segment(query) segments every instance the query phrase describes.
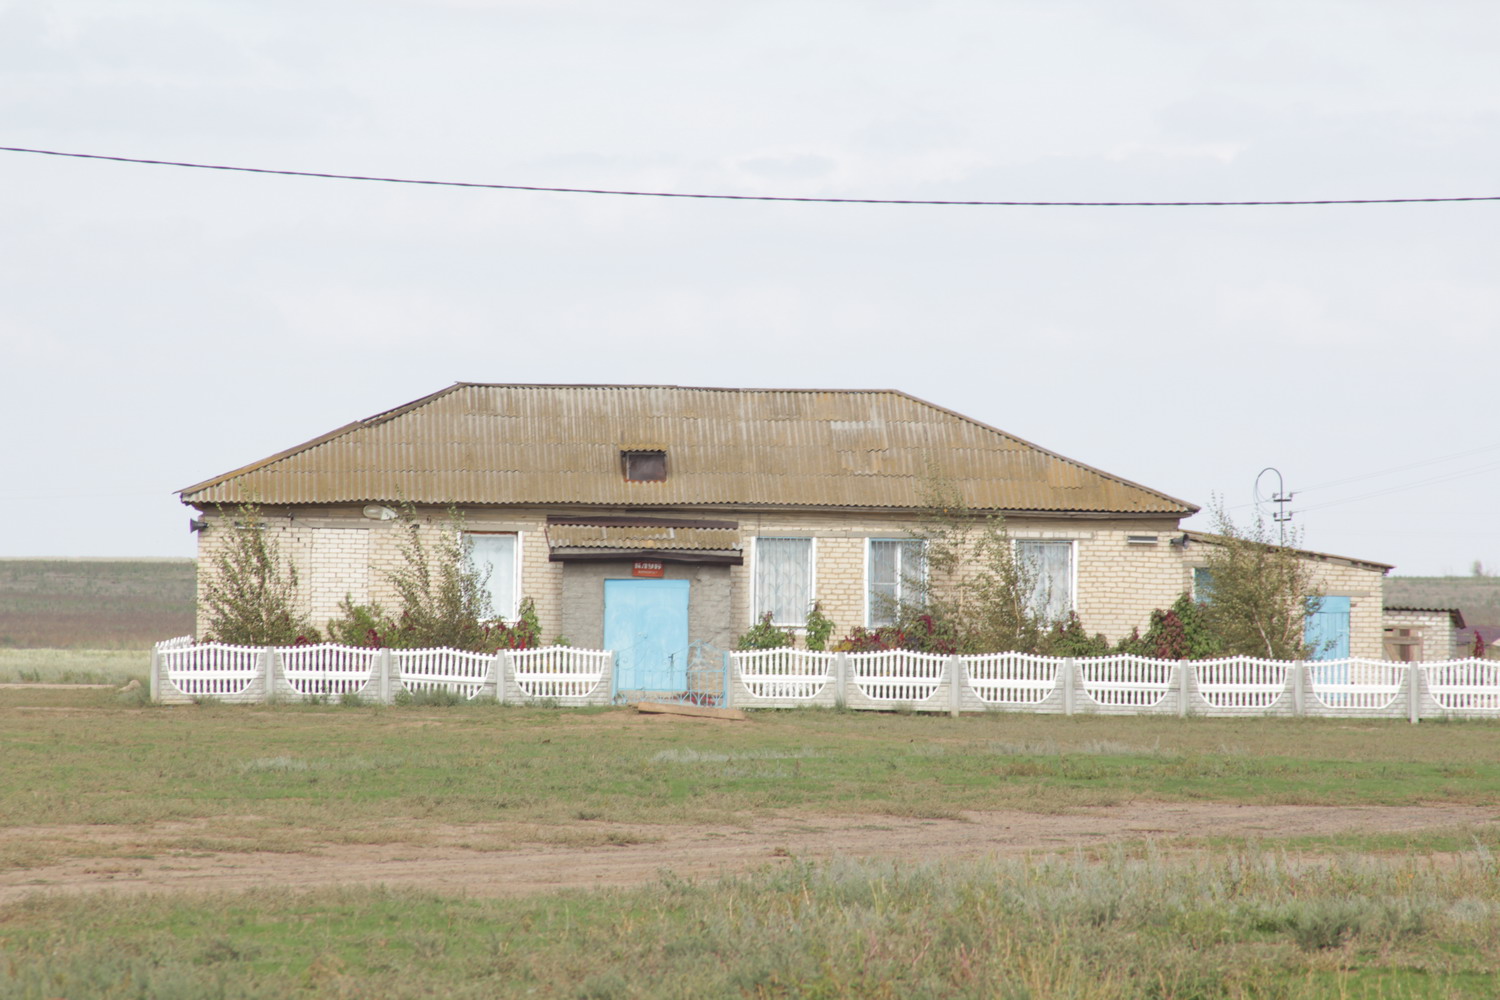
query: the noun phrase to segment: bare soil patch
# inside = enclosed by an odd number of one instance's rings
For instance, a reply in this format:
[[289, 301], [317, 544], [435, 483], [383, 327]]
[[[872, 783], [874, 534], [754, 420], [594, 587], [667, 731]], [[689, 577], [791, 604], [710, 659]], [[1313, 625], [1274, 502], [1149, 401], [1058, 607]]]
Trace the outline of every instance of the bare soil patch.
[[[747, 826], [678, 826], [575, 823], [557, 831], [562, 842], [574, 831], [588, 846], [520, 844], [510, 849], [512, 829], [501, 823], [457, 826], [413, 825], [394, 843], [325, 845], [303, 853], [185, 851], [147, 857], [80, 858], [61, 864], [0, 872], [0, 905], [36, 892], [202, 892], [274, 887], [291, 889], [382, 884], [485, 897], [644, 884], [668, 870], [686, 878], [709, 878], [784, 863], [793, 858], [824, 860], [841, 857], [938, 861], [1026, 855], [1148, 840], [1170, 843], [1219, 836], [1260, 838], [1412, 832], [1455, 827], [1482, 828], [1500, 823], [1500, 812], [1492, 807], [1445, 805], [1391, 807], [1249, 806], [1215, 803], [1121, 805], [1054, 815], [1009, 811], [971, 813], [959, 820], [882, 817], [772, 817]], [[162, 828], [74, 826], [13, 831], [93, 841], [104, 849], [170, 832]], [[599, 844], [601, 825], [611, 843]]]

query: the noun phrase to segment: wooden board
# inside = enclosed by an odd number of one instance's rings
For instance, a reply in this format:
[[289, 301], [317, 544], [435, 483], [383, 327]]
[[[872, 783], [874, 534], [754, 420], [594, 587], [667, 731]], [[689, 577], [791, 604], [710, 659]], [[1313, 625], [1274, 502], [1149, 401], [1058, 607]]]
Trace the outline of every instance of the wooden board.
[[718, 708], [677, 703], [641, 702], [634, 705], [638, 712], [649, 714], [662, 714], [734, 721], [746, 721], [748, 718], [744, 712], [736, 709]]

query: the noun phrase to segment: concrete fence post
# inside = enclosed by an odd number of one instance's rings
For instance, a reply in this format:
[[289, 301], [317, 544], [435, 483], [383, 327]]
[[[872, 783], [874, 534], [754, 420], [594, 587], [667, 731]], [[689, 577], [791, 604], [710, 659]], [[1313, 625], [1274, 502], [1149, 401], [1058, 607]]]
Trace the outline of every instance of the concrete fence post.
[[1175, 667], [1178, 675], [1178, 695], [1179, 699], [1178, 712], [1179, 717], [1186, 717], [1188, 712], [1190, 692], [1189, 675], [1189, 661], [1183, 660], [1178, 660]]
[[1062, 665], [1063, 709], [1064, 715], [1071, 716], [1075, 714], [1076, 708], [1076, 685], [1075, 662], [1074, 658], [1066, 658]]
[[729, 651], [725, 650], [722, 655], [723, 659], [723, 690], [722, 707], [729, 708], [733, 706], [734, 672], [733, 657]]
[[841, 707], [846, 706], [848, 699], [848, 674], [847, 653], [839, 652], [834, 655], [834, 675], [836, 704]]
[[264, 647], [259, 655], [263, 690], [262, 695], [262, 702], [269, 703], [279, 700], [281, 673], [279, 666], [279, 658], [274, 647]]
[[393, 700], [392, 684], [393, 654], [389, 648], [382, 648], [376, 659], [376, 698], [381, 705], [390, 705]]
[[151, 662], [149, 678], [149, 695], [152, 702], [159, 700], [160, 682], [159, 674], [162, 667], [161, 653], [159, 647], [153, 646], [151, 654]]
[[1415, 724], [1419, 722], [1420, 716], [1420, 684], [1419, 669], [1415, 662], [1407, 666], [1407, 693], [1409, 722]]
[[1306, 669], [1304, 662], [1294, 662], [1289, 671], [1292, 688], [1294, 715], [1301, 716], [1306, 715], [1306, 693], [1305, 689]]
[[512, 670], [513, 661], [508, 650], [497, 650], [493, 669], [496, 673], [496, 701], [501, 705], [507, 704], [508, 692], [506, 680], [507, 676]]
[[949, 713], [951, 717], [956, 718], [960, 716], [961, 696], [961, 690], [960, 685], [963, 673], [963, 666], [960, 657], [956, 655], [948, 657], [948, 671], [950, 687], [950, 696]]

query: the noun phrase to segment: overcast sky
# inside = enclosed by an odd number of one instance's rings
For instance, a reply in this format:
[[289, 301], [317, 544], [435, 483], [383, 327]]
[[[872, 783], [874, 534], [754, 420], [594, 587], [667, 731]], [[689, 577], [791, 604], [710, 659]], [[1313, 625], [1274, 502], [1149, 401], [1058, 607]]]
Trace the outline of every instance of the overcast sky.
[[[1307, 547], [1395, 564], [1398, 574], [1467, 573], [1475, 559], [1500, 570], [1500, 253], [1500, 203], [1240, 208], [996, 208], [710, 202], [399, 186], [94, 162], [0, 152], [0, 556], [187, 556], [195, 549], [176, 490], [459, 381], [903, 389], [1095, 466], [1207, 507], [1216, 493], [1244, 520], [1258, 470], [1280, 468]], [[286, 169], [531, 185], [840, 197], [1019, 200], [1247, 200], [1500, 195], [1500, 4], [1481, 2], [1097, 0], [734, 3], [532, 0], [0, 0], [0, 145]]]

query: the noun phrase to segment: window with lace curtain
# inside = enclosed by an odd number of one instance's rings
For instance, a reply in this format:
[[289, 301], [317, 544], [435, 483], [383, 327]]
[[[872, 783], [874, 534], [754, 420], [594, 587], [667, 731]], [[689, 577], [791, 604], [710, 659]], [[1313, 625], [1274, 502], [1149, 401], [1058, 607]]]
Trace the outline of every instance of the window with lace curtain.
[[754, 616], [756, 621], [769, 612], [772, 617], [772, 623], [783, 627], [804, 625], [812, 602], [812, 567], [813, 539], [807, 538], [757, 537], [754, 541]]
[[1016, 541], [1014, 549], [1016, 560], [1031, 579], [1031, 592], [1028, 605], [1033, 614], [1048, 623], [1063, 620], [1073, 608], [1073, 559], [1074, 543], [1070, 541], [1021, 539]]

